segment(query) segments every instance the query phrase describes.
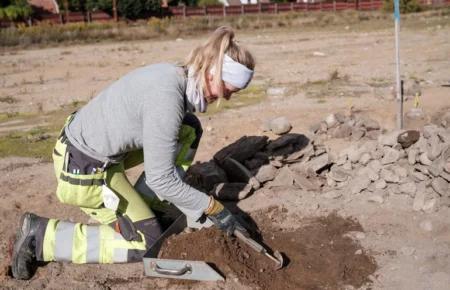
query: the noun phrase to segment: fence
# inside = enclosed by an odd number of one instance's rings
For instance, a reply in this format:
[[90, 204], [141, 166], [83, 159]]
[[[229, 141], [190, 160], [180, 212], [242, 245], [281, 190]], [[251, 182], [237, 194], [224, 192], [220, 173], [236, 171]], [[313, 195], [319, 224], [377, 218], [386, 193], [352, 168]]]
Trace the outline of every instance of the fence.
[[[303, 3], [266, 3], [243, 5], [238, 5], [224, 6], [220, 5], [214, 6], [194, 7], [182, 6], [163, 8], [156, 16], [173, 16], [177, 17], [206, 16], [217, 16], [224, 17], [234, 15], [261, 14], [262, 13], [274, 14], [286, 12], [332, 11], [353, 10], [369, 11], [382, 9], [383, 4], [383, 0], [359, 0], [343, 1], [335, 0], [331, 2]], [[33, 22], [45, 21], [56, 24], [62, 23], [83, 22], [90, 22], [111, 21], [113, 16], [101, 11], [84, 13], [80, 12], [72, 12], [57, 14], [42, 15]], [[439, 7], [450, 6], [450, 0], [419, 0], [420, 4], [425, 7]], [[0, 27], [5, 26], [5, 23], [0, 23]]]

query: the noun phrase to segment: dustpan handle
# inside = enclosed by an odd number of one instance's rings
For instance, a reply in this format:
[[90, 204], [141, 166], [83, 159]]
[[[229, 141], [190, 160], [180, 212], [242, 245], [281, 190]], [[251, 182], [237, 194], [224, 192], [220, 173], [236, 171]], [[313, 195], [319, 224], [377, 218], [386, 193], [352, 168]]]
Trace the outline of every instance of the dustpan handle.
[[152, 262], [149, 266], [153, 269], [152, 270], [160, 274], [166, 275], [181, 276], [185, 274], [189, 274], [192, 273], [192, 267], [190, 264], [186, 264], [183, 268], [179, 269], [169, 269], [161, 268], [156, 262]]

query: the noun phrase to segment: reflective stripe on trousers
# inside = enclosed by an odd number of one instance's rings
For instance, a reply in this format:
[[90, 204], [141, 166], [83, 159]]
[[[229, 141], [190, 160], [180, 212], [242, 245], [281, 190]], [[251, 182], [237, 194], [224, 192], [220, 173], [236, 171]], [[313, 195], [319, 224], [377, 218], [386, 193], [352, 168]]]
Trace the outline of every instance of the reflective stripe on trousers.
[[46, 229], [43, 248], [43, 257], [44, 261], [66, 261], [76, 263], [117, 263], [130, 262], [128, 250], [145, 252], [147, 248], [145, 239], [143, 234], [139, 233], [142, 237], [142, 242], [132, 241], [127, 241], [118, 233], [108, 225], [86, 225], [79, 223], [74, 223], [50, 219]]

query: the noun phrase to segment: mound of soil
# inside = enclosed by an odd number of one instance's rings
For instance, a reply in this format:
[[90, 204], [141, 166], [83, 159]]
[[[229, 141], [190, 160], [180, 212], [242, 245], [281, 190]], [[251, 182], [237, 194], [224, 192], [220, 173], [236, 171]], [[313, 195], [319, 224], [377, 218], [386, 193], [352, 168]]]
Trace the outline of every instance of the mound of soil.
[[[275, 271], [273, 262], [266, 257], [255, 252], [244, 244], [232, 237], [228, 237], [216, 228], [203, 229], [192, 233], [183, 233], [179, 235], [170, 237], [164, 244], [160, 253], [161, 258], [196, 260], [203, 260], [212, 265], [226, 277], [237, 277], [241, 283], [250, 286], [265, 289], [335, 289], [343, 285], [351, 285], [357, 288], [370, 281], [367, 277], [374, 273], [377, 267], [373, 258], [362, 250], [359, 244], [345, 234], [351, 231], [362, 231], [360, 224], [351, 219], [347, 219], [334, 215], [326, 217], [299, 221], [305, 225], [297, 230], [289, 231], [283, 231], [279, 229], [265, 230], [263, 242], [273, 249], [277, 249], [284, 254], [288, 261], [286, 266], [282, 270]], [[187, 283], [182, 281], [174, 281], [174, 283]]]

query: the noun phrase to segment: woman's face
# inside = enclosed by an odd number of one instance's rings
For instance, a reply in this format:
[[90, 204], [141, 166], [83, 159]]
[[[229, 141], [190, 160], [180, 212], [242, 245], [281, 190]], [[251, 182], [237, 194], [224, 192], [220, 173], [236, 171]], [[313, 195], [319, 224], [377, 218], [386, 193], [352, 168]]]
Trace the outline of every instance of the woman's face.
[[220, 87], [215, 84], [213, 80], [213, 75], [209, 74], [208, 75], [206, 79], [206, 87], [204, 96], [208, 104], [210, 104], [214, 102], [218, 99], [220, 94], [219, 93], [222, 88], [223, 90], [223, 96], [226, 100], [230, 99], [232, 94], [238, 91], [239, 91], [239, 89], [225, 82], [222, 82], [222, 86]]

